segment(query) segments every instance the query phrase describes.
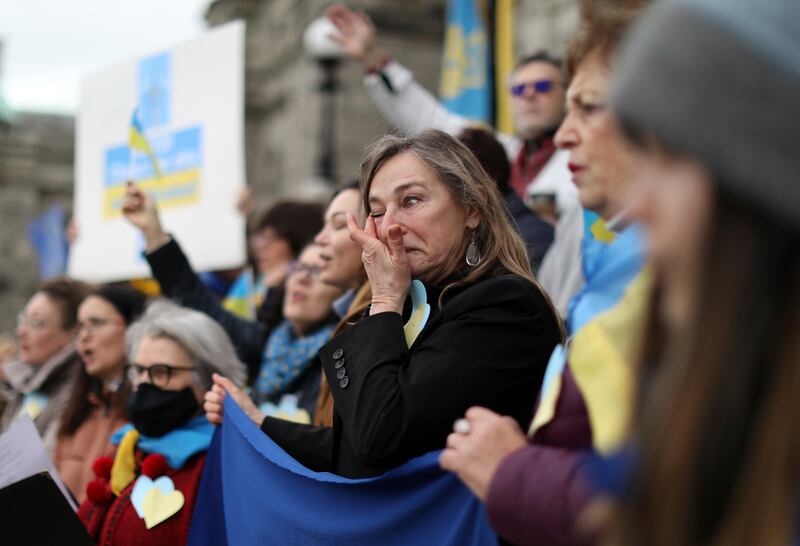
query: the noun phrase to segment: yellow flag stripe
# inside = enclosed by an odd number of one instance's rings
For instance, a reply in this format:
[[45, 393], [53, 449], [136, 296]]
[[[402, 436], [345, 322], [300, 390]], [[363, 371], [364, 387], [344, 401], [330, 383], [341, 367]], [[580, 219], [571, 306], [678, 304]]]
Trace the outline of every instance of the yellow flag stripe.
[[515, 134], [515, 128], [511, 112], [510, 97], [508, 89], [508, 84], [515, 60], [515, 42], [514, 22], [515, 0], [496, 0], [495, 5], [494, 74], [496, 105], [496, 128], [498, 132], [509, 134]]

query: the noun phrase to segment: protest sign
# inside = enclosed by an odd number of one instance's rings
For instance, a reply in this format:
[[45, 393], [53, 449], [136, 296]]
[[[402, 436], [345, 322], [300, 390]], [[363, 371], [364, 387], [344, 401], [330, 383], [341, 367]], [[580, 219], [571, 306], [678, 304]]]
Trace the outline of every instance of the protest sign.
[[70, 252], [69, 275], [89, 281], [112, 281], [150, 276], [142, 254], [144, 239], [122, 216], [121, 203], [127, 179], [131, 179], [156, 198], [165, 229], [178, 239], [197, 270], [224, 269], [242, 264], [245, 258], [244, 220], [235, 207], [236, 198], [244, 183], [243, 134], [244, 22], [234, 22], [216, 28], [198, 38], [170, 49], [100, 70], [84, 79], [76, 131], [75, 209], [78, 237]]

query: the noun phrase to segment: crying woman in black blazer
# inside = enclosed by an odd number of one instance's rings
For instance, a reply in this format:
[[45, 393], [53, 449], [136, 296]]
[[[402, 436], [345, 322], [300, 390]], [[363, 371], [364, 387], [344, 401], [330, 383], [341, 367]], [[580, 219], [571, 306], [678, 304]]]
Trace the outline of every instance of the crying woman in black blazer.
[[[496, 188], [470, 151], [457, 140], [440, 131], [426, 131], [412, 138], [385, 137], [372, 146], [362, 166], [362, 192], [368, 217], [363, 230], [349, 217], [350, 237], [362, 246], [362, 257], [372, 288], [372, 303], [367, 316], [324, 346], [317, 354], [334, 398], [333, 428], [300, 425], [261, 415], [243, 394], [223, 381], [206, 395], [206, 409], [212, 422], [221, 420], [221, 405], [226, 389], [269, 436], [307, 467], [351, 477], [378, 475], [420, 454], [443, 448], [454, 421], [476, 404], [515, 418], [522, 427], [529, 422], [550, 353], [561, 338], [560, 322], [548, 299], [532, 277], [524, 247], [509, 220]], [[430, 309], [426, 321], [423, 307], [411, 305], [409, 290], [419, 293], [422, 286]]]

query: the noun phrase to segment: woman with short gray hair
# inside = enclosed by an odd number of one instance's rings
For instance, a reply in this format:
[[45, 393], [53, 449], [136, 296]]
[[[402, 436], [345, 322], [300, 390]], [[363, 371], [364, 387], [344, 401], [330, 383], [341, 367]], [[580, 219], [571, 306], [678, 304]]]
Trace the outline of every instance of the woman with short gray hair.
[[[130, 327], [125, 338], [129, 365], [127, 369], [132, 392], [127, 408], [131, 423], [117, 431], [110, 440], [117, 446], [113, 459], [106, 457], [98, 459], [93, 467], [97, 477], [87, 488], [87, 499], [80, 508], [79, 515], [90, 534], [100, 544], [186, 544], [197, 490], [214, 429], [200, 410], [204, 393], [213, 383], [212, 374], [223, 374], [242, 386], [246, 376], [245, 366], [238, 359], [231, 343], [221, 326], [204, 314], [161, 300], [151, 304], [142, 318]], [[179, 495], [184, 502], [171, 502], [169, 510], [152, 510], [156, 497]]]
[[126, 351], [132, 363], [143, 337], [172, 339], [179, 344], [189, 353], [194, 365], [198, 386], [203, 393], [213, 385], [212, 374], [217, 373], [229, 378], [237, 384], [241, 385], [245, 383], [246, 371], [243, 365], [239, 360], [229, 338], [220, 325], [201, 312], [179, 306], [167, 300], [157, 300], [150, 305], [142, 319], [133, 324], [126, 336]]

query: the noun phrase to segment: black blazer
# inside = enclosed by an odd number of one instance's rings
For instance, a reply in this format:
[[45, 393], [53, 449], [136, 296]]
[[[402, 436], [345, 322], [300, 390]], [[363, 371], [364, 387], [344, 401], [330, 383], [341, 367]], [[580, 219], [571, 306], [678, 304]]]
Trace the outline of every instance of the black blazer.
[[454, 423], [471, 406], [479, 405], [512, 417], [524, 428], [529, 423], [550, 354], [561, 338], [558, 321], [540, 290], [527, 280], [516, 275], [503, 275], [451, 290], [446, 295], [442, 309], [438, 310], [438, 291], [426, 286], [432, 315], [411, 347], [407, 347], [403, 331], [405, 318], [395, 313], [381, 313], [364, 319], [323, 346], [318, 354], [334, 398], [333, 428], [320, 428], [266, 418], [261, 428], [289, 453], [309, 468], [355, 478], [378, 475], [424, 453], [443, 448]]

